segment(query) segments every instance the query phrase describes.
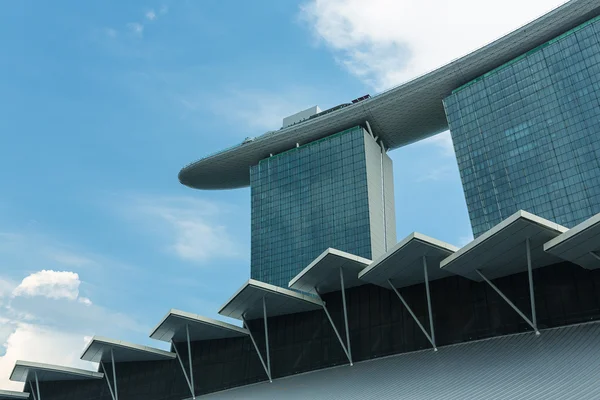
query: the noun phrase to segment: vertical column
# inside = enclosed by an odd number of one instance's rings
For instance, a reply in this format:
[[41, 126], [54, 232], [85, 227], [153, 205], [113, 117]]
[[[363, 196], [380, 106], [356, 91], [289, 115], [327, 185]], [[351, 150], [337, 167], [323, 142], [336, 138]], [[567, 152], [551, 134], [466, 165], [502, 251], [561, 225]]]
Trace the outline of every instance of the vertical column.
[[341, 289], [343, 305], [344, 318], [346, 335], [346, 344], [350, 365], [353, 365], [351, 350], [350, 338], [348, 322], [347, 309], [346, 299], [345, 292], [345, 286], [344, 281], [343, 270], [340, 266], [340, 275]]
[[266, 349], [267, 365], [269, 377], [271, 377], [271, 372], [270, 353], [269, 346], [268, 329], [267, 316], [266, 305], [266, 301], [264, 295], [263, 297], [263, 315], [264, 319], [265, 339]]
[[39, 382], [37, 372], [35, 372], [36, 389], [37, 395], [37, 399], [40, 400], [41, 400], [40, 390], [39, 386]]
[[111, 349], [111, 360], [112, 364], [113, 378], [114, 390], [115, 400], [118, 400], [118, 396], [117, 381], [115, 364], [114, 357], [114, 352], [112, 348]]
[[189, 330], [189, 324], [186, 324], [186, 332], [188, 351], [189, 368], [190, 374], [190, 388], [192, 393], [192, 398], [195, 399], [195, 390], [193, 372], [192, 356], [191, 351], [191, 344]]
[[429, 317], [430, 329], [431, 340], [435, 351], [438, 351], [435, 343], [435, 334], [433, 321], [431, 301], [430, 294], [427, 265], [426, 256], [423, 256], [424, 279], [425, 283], [427, 301]]
[[531, 251], [530, 244], [530, 240], [528, 237], [526, 240], [526, 248], [527, 262], [530, 300], [531, 304], [532, 322], [536, 335], [539, 335], [540, 333], [537, 326], [536, 310], [535, 303], [535, 298], [533, 285], [532, 268]]

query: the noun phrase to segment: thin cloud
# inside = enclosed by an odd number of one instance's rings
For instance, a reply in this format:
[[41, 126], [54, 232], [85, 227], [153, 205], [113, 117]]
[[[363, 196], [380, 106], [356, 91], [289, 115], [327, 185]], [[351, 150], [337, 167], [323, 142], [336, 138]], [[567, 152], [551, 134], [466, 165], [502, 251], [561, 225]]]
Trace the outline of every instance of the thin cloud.
[[164, 247], [168, 252], [183, 260], [204, 263], [212, 259], [227, 258], [238, 258], [244, 256], [240, 250], [242, 246], [238, 245], [231, 236], [227, 227], [221, 220], [227, 213], [225, 205], [189, 197], [135, 197], [131, 204], [131, 211], [145, 221], [152, 221], [152, 226], [159, 227], [159, 231], [165, 235], [167, 243]]
[[154, 10], [150, 10], [145, 13], [145, 15], [146, 19], [150, 21], [154, 21], [157, 17], [157, 16]]
[[143, 36], [144, 29], [144, 25], [140, 23], [136, 22], [131, 22], [133, 23], [129, 23], [126, 25], [128, 30], [133, 34], [140, 37]]

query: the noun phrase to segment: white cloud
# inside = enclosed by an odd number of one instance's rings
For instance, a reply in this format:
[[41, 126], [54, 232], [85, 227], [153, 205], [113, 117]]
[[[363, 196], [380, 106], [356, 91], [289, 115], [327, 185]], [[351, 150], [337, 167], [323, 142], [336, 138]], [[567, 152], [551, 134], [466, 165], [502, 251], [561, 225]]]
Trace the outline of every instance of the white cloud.
[[76, 300], [79, 295], [79, 288], [80, 282], [78, 273], [63, 271], [42, 270], [26, 277], [22, 281], [12, 292], [13, 296], [24, 296], [28, 297], [41, 296], [53, 299], [61, 299]]
[[335, 58], [350, 72], [377, 90], [382, 90], [401, 83], [440, 66], [473, 50], [480, 47], [539, 16], [564, 2], [564, 0], [506, 0], [502, 2], [482, 2], [478, 0], [435, 0], [431, 1], [413, 0], [370, 0], [367, 7], [363, 0], [309, 0], [301, 6], [300, 17], [306, 21], [316, 37], [332, 50]]
[[127, 26], [130, 32], [137, 36], [141, 36], [140, 37], [143, 35], [144, 27], [141, 23], [134, 22], [132, 23], [128, 23]]
[[146, 20], [147, 18], [150, 21], [154, 21], [157, 17], [157, 16], [154, 10], [150, 10], [145, 13]]
[[[222, 217], [226, 214], [224, 205], [198, 199], [186, 197], [177, 197], [155, 198], [140, 197], [134, 200], [132, 207], [145, 221], [150, 215], [154, 226], [160, 226], [160, 230], [164, 235], [166, 223], [166, 237], [170, 241], [166, 248], [181, 259], [200, 262], [204, 262], [216, 258], [241, 257], [240, 246], [236, 245], [222, 221]], [[156, 221], [163, 222], [157, 225]]]
[[92, 301], [88, 298], [84, 297], [79, 297], [78, 300], [80, 303], [90, 306], [88, 305], [92, 305]]
[[[4, 320], [3, 327], [10, 327], [10, 332], [3, 332], [8, 336], [1, 337], [3, 344], [3, 354], [0, 358], [0, 389], [21, 390], [23, 383], [13, 382], [8, 379], [16, 361], [23, 360], [70, 366], [92, 370], [96, 369], [96, 365], [79, 359], [85, 340], [84, 335], [76, 333], [70, 333], [46, 327], [23, 323], [14, 323]], [[0, 336], [4, 333], [0, 330]]]

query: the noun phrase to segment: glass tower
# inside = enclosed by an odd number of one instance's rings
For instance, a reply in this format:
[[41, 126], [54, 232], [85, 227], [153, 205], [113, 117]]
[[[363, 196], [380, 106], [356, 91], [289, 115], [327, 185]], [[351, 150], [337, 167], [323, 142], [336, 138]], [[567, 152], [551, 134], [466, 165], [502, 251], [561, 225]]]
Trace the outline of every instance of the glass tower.
[[388, 247], [396, 243], [392, 171], [392, 163], [389, 157], [363, 128], [356, 127], [265, 159], [250, 168], [251, 202], [251, 278], [287, 288], [290, 280], [329, 247], [370, 259], [384, 253]]
[[457, 89], [444, 101], [474, 235], [478, 236], [521, 208], [570, 228], [600, 211], [600, 19], [596, 18], [582, 25]]

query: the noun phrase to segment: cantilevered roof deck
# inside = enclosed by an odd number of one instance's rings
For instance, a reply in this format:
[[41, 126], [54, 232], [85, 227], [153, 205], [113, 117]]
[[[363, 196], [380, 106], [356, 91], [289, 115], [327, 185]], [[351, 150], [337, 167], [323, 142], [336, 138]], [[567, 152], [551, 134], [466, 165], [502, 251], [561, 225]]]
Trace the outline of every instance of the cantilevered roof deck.
[[94, 362], [111, 362], [111, 352], [115, 362], [150, 361], [167, 360], [176, 358], [174, 353], [146, 346], [95, 336], [85, 349], [81, 357], [82, 360]]
[[532, 268], [537, 268], [560, 262], [559, 258], [543, 251], [543, 244], [567, 231], [567, 228], [527, 212], [520, 210], [442, 261], [440, 265], [442, 269], [467, 278], [477, 281], [483, 280], [477, 271], [485, 272], [487, 279], [493, 279], [527, 271], [527, 247], [530, 251]]
[[248, 330], [225, 322], [178, 310], [171, 310], [162, 320], [152, 332], [150, 336], [153, 339], [169, 342], [183, 342], [187, 341], [187, 332], [189, 331], [190, 341], [198, 341], [239, 337], [248, 335]]
[[271, 154], [277, 154], [295, 147], [296, 143], [305, 144], [358, 125], [363, 125], [368, 121], [374, 134], [380, 138], [386, 147], [394, 149], [428, 137], [448, 129], [442, 101], [455, 89], [469, 82], [600, 14], [600, 3], [596, 0], [572, 0], [528, 24], [485, 46], [440, 68], [378, 95], [316, 118], [276, 131], [267, 133], [249, 142], [207, 157], [184, 167], [179, 174], [179, 182], [191, 187], [201, 189], [228, 189], [249, 186], [249, 166], [254, 165]]
[[241, 320], [245, 319], [249, 320], [263, 318], [264, 312], [263, 306], [266, 302], [266, 316], [270, 317], [322, 309], [322, 303], [319, 299], [269, 284], [251, 279], [242, 286], [227, 302], [220, 310], [218, 314]]
[[11, 400], [28, 399], [29, 397], [29, 393], [27, 392], [18, 392], [12, 391], [0, 390], [0, 400]]
[[341, 290], [340, 281], [340, 269], [342, 269], [344, 278], [344, 287], [349, 288], [366, 284], [367, 283], [358, 279], [358, 273], [370, 264], [372, 261], [352, 254], [335, 249], [329, 248], [318, 257], [289, 282], [290, 288], [308, 293], [312, 293], [316, 291], [321, 294]]
[[600, 213], [599, 213], [550, 241], [544, 245], [544, 250], [563, 259], [574, 263], [588, 269], [595, 269], [600, 268]]
[[440, 262], [457, 251], [457, 247], [422, 234], [415, 232], [398, 243], [388, 252], [359, 273], [358, 279], [384, 287], [389, 288], [388, 279], [398, 288], [405, 287], [425, 282], [424, 270], [424, 257], [427, 267], [428, 277], [430, 281], [453, 275], [450, 272], [440, 269]]
[[37, 374], [37, 381], [41, 382], [60, 381], [95, 379], [102, 379], [104, 375], [101, 373], [93, 371], [55, 365], [32, 362], [17, 360], [10, 377], [10, 380], [20, 382], [27, 382], [35, 380]]

